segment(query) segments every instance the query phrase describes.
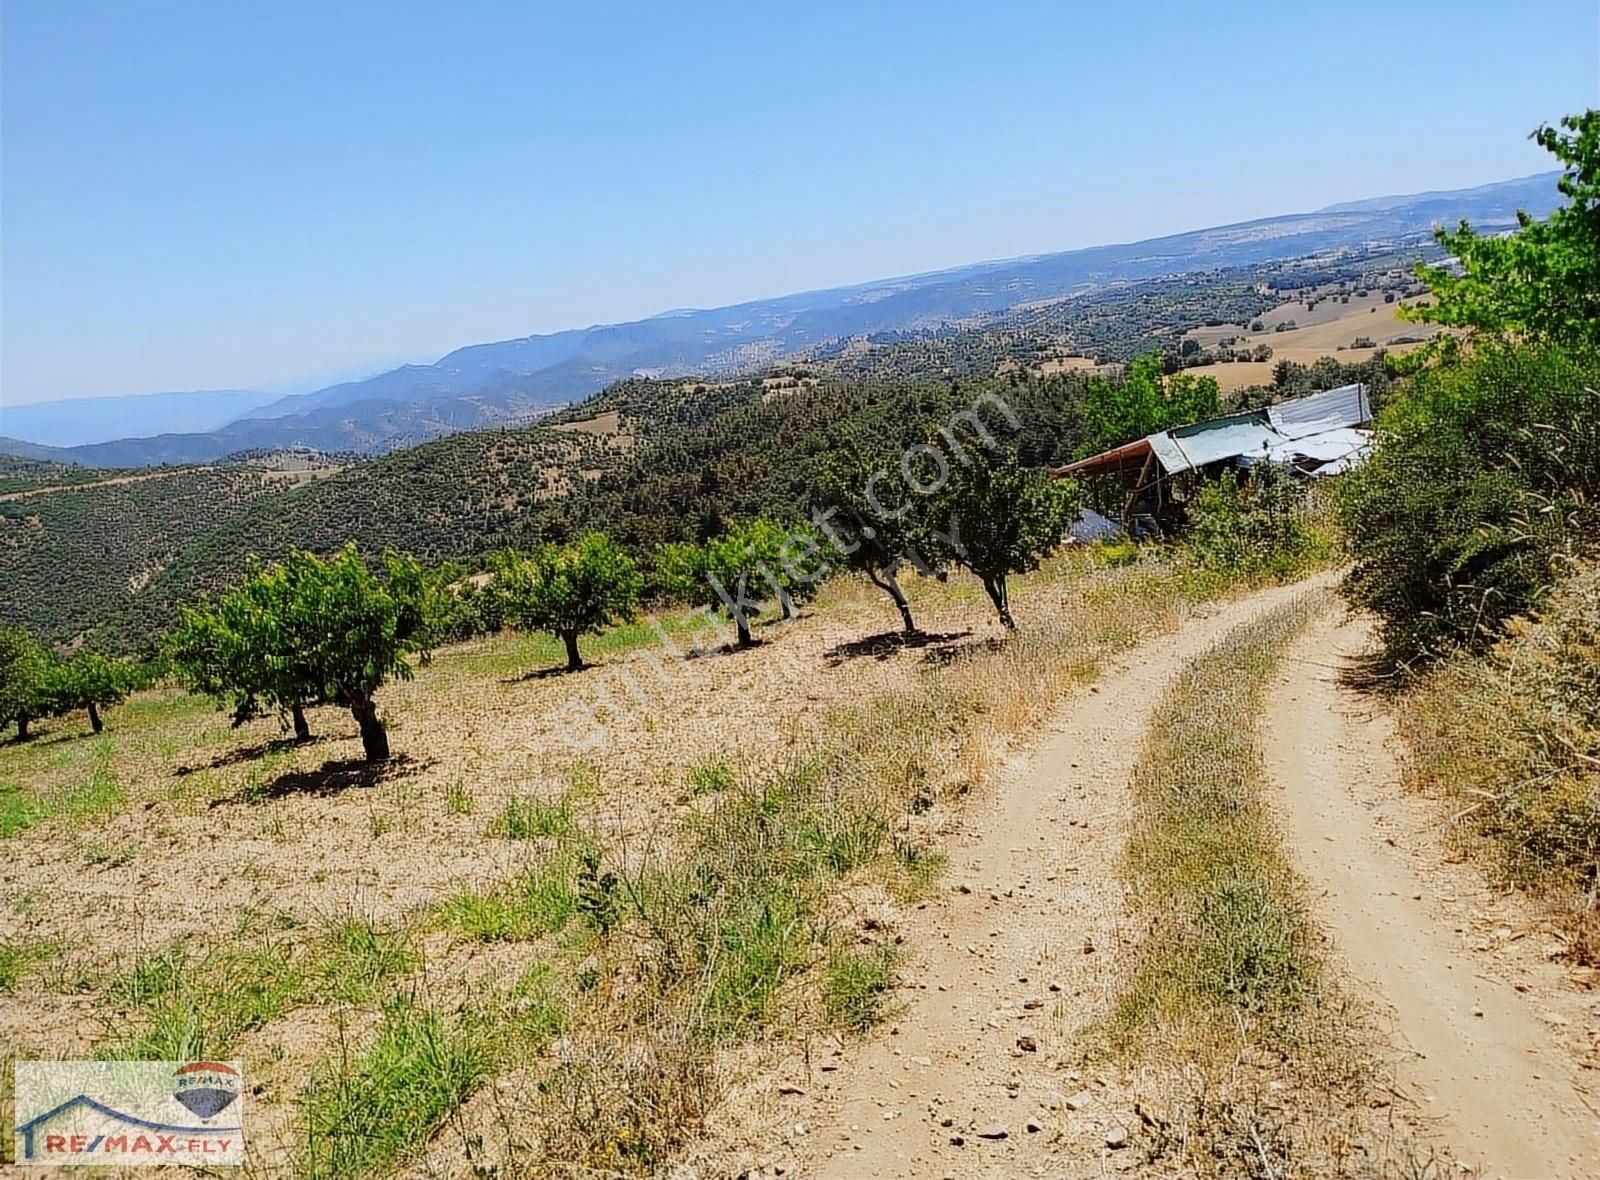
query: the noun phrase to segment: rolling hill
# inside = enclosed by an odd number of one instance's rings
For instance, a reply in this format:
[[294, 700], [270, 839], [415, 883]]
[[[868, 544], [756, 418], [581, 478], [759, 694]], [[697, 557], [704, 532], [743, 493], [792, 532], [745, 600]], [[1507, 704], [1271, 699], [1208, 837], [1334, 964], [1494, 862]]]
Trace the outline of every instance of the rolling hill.
[[[1025, 425], [1018, 440], [1028, 463], [1048, 466], [1072, 457], [1086, 372], [1049, 365], [1060, 349], [1091, 349], [1122, 357], [1211, 325], [1248, 323], [1294, 293], [1338, 285], [1358, 290], [1407, 272], [1393, 253], [1272, 263], [1218, 274], [1152, 280], [1010, 315], [990, 325], [928, 334], [892, 333], [740, 380], [626, 379], [533, 425], [461, 432], [364, 460], [320, 461], [316, 455], [257, 455], [212, 465], [102, 473], [36, 462], [0, 461], [0, 617], [28, 625], [56, 643], [88, 642], [117, 651], [147, 646], [174, 620], [177, 604], [238, 579], [249, 555], [277, 559], [294, 546], [325, 552], [353, 539], [369, 554], [394, 546], [428, 560], [478, 561], [495, 550], [600, 527], [645, 556], [658, 542], [706, 536], [727, 520], [765, 513], [789, 517], [805, 512], [818, 463], [844, 448], [908, 446], [983, 388], [1002, 392]], [[1333, 384], [1373, 377], [1340, 371], [1328, 377]]]
[[1511, 225], [1518, 208], [1543, 216], [1559, 200], [1551, 173], [1469, 189], [1367, 199], [1308, 213], [1268, 218], [1141, 241], [997, 261], [712, 309], [681, 310], [637, 321], [468, 346], [427, 365], [406, 365], [370, 378], [276, 400], [211, 431], [167, 433], [74, 447], [44, 448], [0, 439], [0, 449], [30, 457], [108, 468], [209, 462], [236, 451], [299, 446], [376, 454], [462, 430], [526, 422], [626, 377], [729, 377], [757, 370], [781, 358], [809, 355], [855, 337], [987, 324], [1027, 306], [1082, 297], [1094, 292], [1160, 277], [1248, 266], [1320, 253], [1414, 246], [1426, 241], [1433, 226], [1465, 218], [1486, 229]]

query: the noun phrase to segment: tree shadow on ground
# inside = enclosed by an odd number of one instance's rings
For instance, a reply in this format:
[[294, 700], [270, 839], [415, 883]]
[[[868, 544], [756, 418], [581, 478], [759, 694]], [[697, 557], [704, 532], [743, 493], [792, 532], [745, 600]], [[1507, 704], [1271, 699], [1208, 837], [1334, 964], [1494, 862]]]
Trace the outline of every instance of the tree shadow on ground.
[[824, 652], [825, 666], [836, 667], [851, 659], [870, 658], [880, 661], [885, 660], [902, 650], [935, 649], [953, 644], [973, 634], [969, 629], [957, 632], [917, 632], [908, 634], [902, 631], [885, 632], [838, 644]]
[[564, 664], [530, 671], [517, 675], [502, 678], [500, 683], [510, 685], [534, 681], [539, 681], [571, 674], [578, 674], [591, 669], [594, 665], [590, 663], [586, 663], [578, 669], [570, 669]]
[[296, 795], [331, 796], [353, 788], [369, 788], [417, 775], [433, 765], [433, 760], [416, 760], [404, 754], [394, 756], [384, 762], [370, 763], [361, 759], [329, 760], [317, 769], [286, 772], [264, 787], [248, 788], [211, 802], [211, 807], [244, 802], [262, 802]]
[[90, 730], [77, 730], [33, 729], [26, 738], [14, 734], [0, 739], [0, 748], [15, 747], [42, 748], [95, 736]]
[[1000, 636], [967, 643], [948, 643], [938, 646], [930, 646], [922, 655], [922, 662], [929, 667], [947, 667], [959, 661], [982, 654], [999, 652], [1004, 649], [1009, 636]]
[[748, 646], [740, 646], [735, 643], [726, 642], [707, 647], [697, 646], [689, 649], [683, 653], [683, 660], [695, 660], [721, 656], [732, 656], [755, 651], [766, 645], [769, 641], [761, 639], [754, 639]]
[[234, 749], [219, 755], [204, 765], [181, 765], [174, 770], [175, 777], [184, 777], [205, 769], [219, 769], [245, 762], [253, 761], [268, 755], [295, 749], [306, 748], [330, 740], [326, 735], [315, 735], [306, 739], [298, 739], [291, 736], [273, 739]]

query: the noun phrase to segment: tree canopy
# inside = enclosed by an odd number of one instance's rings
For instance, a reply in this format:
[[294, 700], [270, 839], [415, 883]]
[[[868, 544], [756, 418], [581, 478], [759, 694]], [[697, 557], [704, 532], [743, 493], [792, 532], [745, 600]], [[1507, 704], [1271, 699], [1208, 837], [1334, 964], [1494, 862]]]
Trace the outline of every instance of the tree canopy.
[[1090, 379], [1086, 388], [1082, 431], [1078, 448], [1079, 457], [1089, 456], [1168, 428], [1217, 416], [1222, 411], [1218, 381], [1182, 372], [1163, 377], [1164, 357], [1158, 352], [1148, 352], [1131, 362], [1120, 382], [1098, 375]]
[[1600, 109], [1564, 117], [1557, 126], [1541, 125], [1531, 136], [1564, 166], [1557, 186], [1568, 202], [1541, 221], [1519, 212], [1519, 229], [1508, 235], [1482, 236], [1463, 220], [1455, 230], [1438, 229], [1436, 239], [1455, 258], [1460, 273], [1448, 266], [1417, 264], [1416, 273], [1431, 289], [1432, 302], [1403, 308], [1401, 315], [1416, 320], [1579, 347], [1600, 346]]
[[874, 474], [885, 466], [859, 454], [836, 457], [820, 471], [813, 494], [816, 505], [815, 518], [829, 540], [829, 558], [846, 569], [860, 573], [891, 597], [900, 615], [903, 633], [915, 634], [917, 630], [909, 603], [899, 583], [899, 572], [908, 564], [929, 573], [942, 572], [945, 558], [930, 533], [936, 516], [936, 501], [923, 497], [911, 497], [904, 512], [888, 513], [874, 505], [871, 490]]
[[770, 519], [758, 518], [735, 524], [728, 532], [699, 544], [671, 543], [658, 548], [656, 565], [659, 581], [668, 593], [682, 602], [709, 607], [727, 616], [735, 625], [737, 646], [744, 648], [755, 645], [750, 624], [768, 598], [779, 600], [786, 618], [793, 613], [793, 604], [812, 596], [827, 570], [827, 557], [814, 533], [802, 526], [789, 526]]
[[943, 555], [972, 572], [979, 579], [1007, 630], [1015, 628], [1008, 597], [1008, 575], [1036, 570], [1042, 558], [1057, 548], [1081, 506], [1081, 495], [1073, 482], [1053, 479], [1047, 471], [1022, 467], [1013, 453], [977, 448], [968, 463], [955, 465], [939, 500], [940, 514], [949, 527], [933, 535]]
[[326, 701], [348, 708], [359, 725], [366, 759], [377, 762], [389, 758], [387, 732], [377, 713], [373, 695], [386, 680], [410, 678], [409, 656], [428, 651], [427, 579], [416, 560], [387, 553], [381, 576], [368, 567], [353, 542], [328, 559], [296, 549], [281, 563], [254, 569], [244, 582], [216, 601], [186, 608], [174, 642], [173, 660], [191, 687], [231, 701], [242, 716], [257, 699], [296, 716], [296, 736], [303, 736], [303, 708]]
[[589, 533], [569, 545], [542, 544], [526, 554], [507, 554], [498, 565], [495, 584], [505, 618], [520, 629], [553, 632], [564, 641], [569, 671], [584, 667], [578, 644], [579, 637], [634, 618], [644, 582], [636, 562], [604, 534]]
[[16, 724], [19, 740], [28, 738], [30, 722], [47, 711], [46, 680], [49, 669], [49, 654], [30, 632], [18, 625], [0, 624], [0, 726]]
[[80, 652], [67, 659], [56, 662], [51, 668], [48, 677], [51, 715], [60, 715], [80, 709], [85, 710], [93, 733], [100, 733], [104, 727], [100, 709], [120, 702], [125, 699], [132, 686], [131, 670], [127, 664], [93, 652]]

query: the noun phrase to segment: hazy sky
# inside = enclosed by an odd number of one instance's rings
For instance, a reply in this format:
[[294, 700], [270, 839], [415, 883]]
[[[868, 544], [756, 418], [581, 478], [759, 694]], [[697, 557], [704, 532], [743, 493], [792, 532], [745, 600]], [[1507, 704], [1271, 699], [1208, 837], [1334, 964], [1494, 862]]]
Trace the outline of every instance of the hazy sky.
[[1386, 193], [1470, 185], [1546, 169], [1549, 160], [1525, 139], [1536, 123], [1600, 102], [1600, 39], [1595, 2], [1254, 4], [1040, 3], [725, 5], [314, 0], [1, 0], [0, 398], [7, 402], [162, 389], [257, 386], [374, 370], [401, 359], [431, 359], [458, 345], [1008, 256], [1135, 238]]

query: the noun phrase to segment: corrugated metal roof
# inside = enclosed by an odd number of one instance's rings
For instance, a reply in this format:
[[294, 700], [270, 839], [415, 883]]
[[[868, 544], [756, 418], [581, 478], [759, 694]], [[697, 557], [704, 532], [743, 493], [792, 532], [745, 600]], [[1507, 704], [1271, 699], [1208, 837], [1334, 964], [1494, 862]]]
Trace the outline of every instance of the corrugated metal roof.
[[1135, 465], [1152, 451], [1164, 474], [1168, 476], [1229, 460], [1288, 462], [1297, 456], [1350, 466], [1363, 460], [1371, 440], [1367, 432], [1353, 429], [1372, 420], [1365, 386], [1353, 384], [1280, 403], [1262, 411], [1237, 413], [1156, 433], [1057, 469], [1056, 474], [1101, 473]]
[[1337, 429], [1361, 426], [1371, 421], [1372, 416], [1364, 385], [1350, 384], [1277, 404], [1266, 409], [1272, 427], [1287, 438], [1296, 439]]
[[1299, 458], [1322, 462], [1330, 462], [1366, 451], [1371, 446], [1371, 431], [1351, 428], [1340, 428], [1281, 442], [1268, 449], [1267, 459], [1276, 462], [1289, 462]]
[[1152, 435], [1149, 440], [1162, 467], [1169, 475], [1206, 466], [1212, 463], [1247, 455], [1263, 455], [1272, 444], [1281, 441], [1281, 437], [1256, 412], [1226, 416]]

